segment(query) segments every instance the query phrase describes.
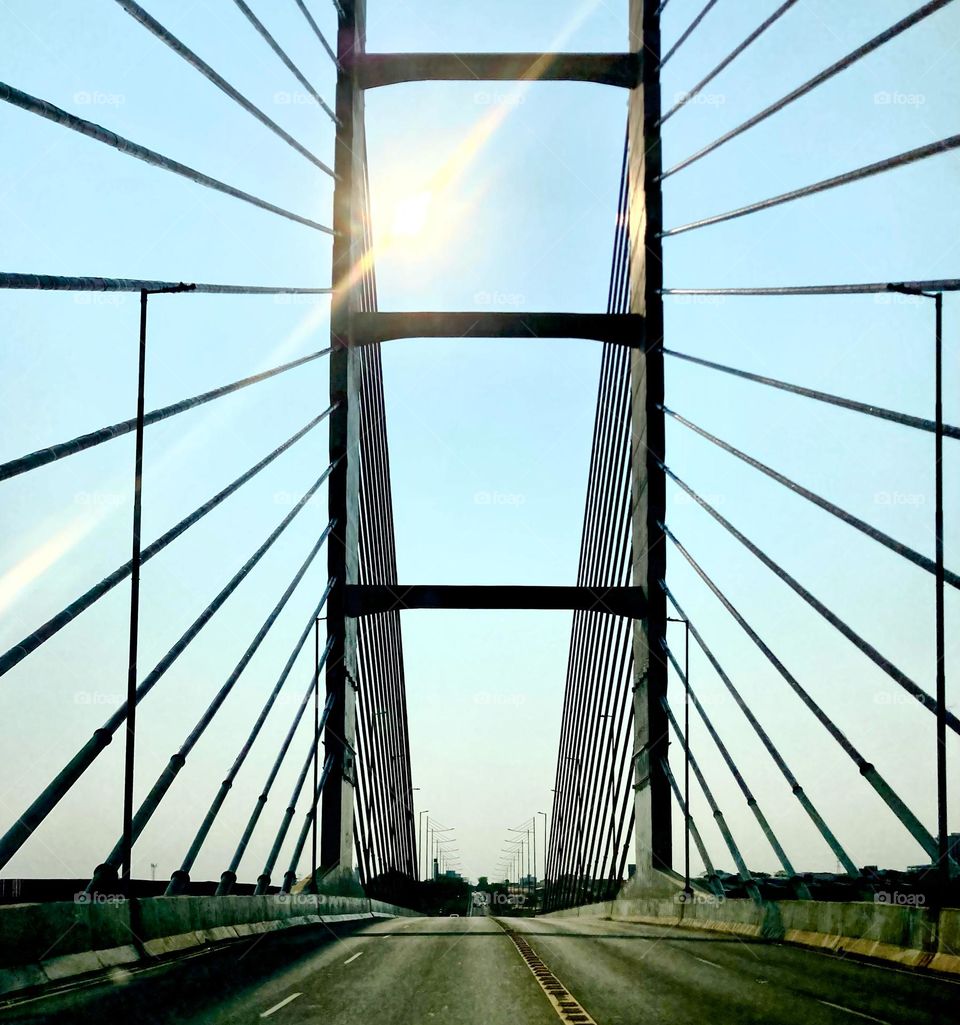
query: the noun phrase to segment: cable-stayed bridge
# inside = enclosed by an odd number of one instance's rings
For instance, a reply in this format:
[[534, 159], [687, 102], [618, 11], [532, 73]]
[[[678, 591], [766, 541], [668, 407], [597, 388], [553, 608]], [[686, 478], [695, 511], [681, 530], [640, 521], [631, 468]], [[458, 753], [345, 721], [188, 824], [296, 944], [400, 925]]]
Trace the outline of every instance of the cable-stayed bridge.
[[[949, 773], [960, 723], [948, 700], [949, 626], [960, 578], [948, 561], [951, 448], [959, 438], [950, 345], [959, 280], [903, 265], [894, 278], [815, 284], [682, 287], [670, 268], [673, 239], [875, 180], [893, 183], [906, 167], [956, 159], [960, 134], [941, 135], [764, 198], [675, 224], [663, 216], [674, 178], [901, 42], [933, 25], [959, 31], [952, 0], [919, 4], [691, 154], [665, 162], [661, 142], [681, 108], [707, 99], [716, 81], [774, 35], [787, 47], [800, 0], [767, 6], [741, 41], [681, 95], [663, 96], [664, 67], [722, 17], [723, 2], [711, 0], [660, 38], [669, 1], [630, 0], [628, 47], [613, 53], [378, 53], [367, 50], [365, 0], [295, 1], [301, 31], [336, 70], [335, 94], [324, 96], [271, 30], [270, 6], [231, 0], [251, 36], [330, 121], [333, 151], [318, 153], [287, 130], [142, 4], [116, 0], [121, 10], [333, 185], [327, 222], [254, 194], [17, 86], [0, 82], [0, 100], [29, 115], [319, 235], [331, 249], [332, 278], [314, 287], [41, 274], [18, 268], [0, 273], [0, 287], [12, 293], [130, 294], [140, 300], [134, 416], [5, 460], [0, 478], [8, 482], [130, 436], [134, 439], [129, 557], [0, 652], [0, 675], [27, 679], [41, 652], [65, 644], [82, 658], [84, 614], [110, 595], [128, 598], [123, 648], [125, 696], [85, 742], [3, 822], [0, 867], [9, 866], [0, 921], [9, 1015], [130, 1013], [145, 1000], [200, 1021], [299, 1013], [308, 1004], [333, 1021], [377, 1013], [388, 992], [407, 994], [388, 1011], [399, 1022], [433, 1004], [459, 1007], [455, 1020], [509, 1013], [534, 1021], [666, 1020], [708, 1012], [722, 1020], [914, 1020], [949, 1021], [950, 981], [920, 973], [857, 983], [860, 962], [820, 965], [810, 947], [946, 974], [960, 971], [956, 832], [951, 834]], [[619, 91], [627, 107], [614, 225], [605, 311], [402, 311], [380, 308], [366, 128], [366, 94], [412, 82], [574, 83]], [[427, 339], [587, 340], [602, 347], [577, 575], [571, 585], [451, 583], [399, 578], [382, 348], [393, 341]], [[552, 805], [544, 815], [542, 878], [526, 823], [497, 905], [465, 901], [460, 922], [423, 917], [442, 859], [416, 819], [401, 622], [406, 610], [553, 610], [572, 616]], [[800, 299], [831, 305], [909, 300], [909, 347], [930, 369], [923, 415], [861, 398], [846, 379], [818, 388], [793, 380], [670, 337], [670, 303], [728, 303], [745, 325], [759, 303], [765, 317], [791, 321]], [[710, 428], [713, 409], [692, 407], [681, 384], [696, 372], [716, 397], [735, 381], [745, 417], [771, 399], [789, 404], [792, 423], [829, 415], [911, 438], [889, 452], [921, 451], [932, 490], [922, 504], [929, 544], [909, 544], [834, 498], [830, 482], [860, 458], [851, 448], [813, 454], [803, 474]], [[264, 382], [284, 383], [323, 366], [329, 383], [295, 431], [156, 537], [141, 529], [150, 498], [150, 429]], [[156, 408], [147, 407], [157, 307], [241, 295], [329, 302], [330, 337], [316, 350]], [[816, 549], [800, 560], [755, 540], [750, 492], [712, 495], [683, 463], [693, 439], [732, 482], [746, 471], [785, 496], [787, 518], [811, 510], [841, 538], [828, 554], [831, 574], [842, 573], [847, 543], [898, 559], [931, 608], [925, 619], [903, 609], [927, 674], [901, 664], [902, 644], [854, 616], [823, 585]], [[202, 610], [158, 657], [142, 612], [142, 569], [156, 557], [175, 562], [178, 542], [217, 509], [242, 505], [247, 484], [317, 439], [325, 447], [308, 487], [233, 557], [231, 575], [211, 581]], [[218, 684], [155, 778], [144, 779], [137, 756], [145, 740], [137, 710], [204, 633], [249, 599], [257, 568], [296, 520], [314, 530], [253, 632], [221, 645]], [[18, 880], [32, 846], [68, 844], [51, 823], [107, 752], [123, 749], [118, 832], [69, 902], [62, 881]], [[866, 698], [846, 676], [844, 701], [793, 664], [794, 637], [812, 626], [894, 689], [881, 729], [869, 734], [844, 716]], [[895, 834], [913, 853], [914, 867], [891, 872], [859, 863], [848, 810], [867, 801], [877, 837]], [[242, 730], [222, 714], [258, 652], [281, 633], [287, 647]], [[136, 879], [136, 843], [160, 821], [185, 832], [182, 856], [167, 880]], [[883, 753], [904, 718], [933, 768], [921, 791]], [[189, 757], [215, 745], [222, 775], [206, 778], [195, 823], [177, 806]], [[757, 623], [748, 582], [762, 569], [779, 613], [779, 636]], [[817, 730], [801, 761], [783, 721], [766, 722], [771, 699]], [[858, 787], [823, 797], [818, 761], [838, 755]], [[464, 987], [434, 965], [466, 936], [471, 950]], [[791, 843], [797, 823], [837, 871], [813, 871]], [[365, 951], [374, 980], [352, 1006], [346, 969]], [[174, 991], [211, 983], [226, 996], [183, 1009]], [[232, 964], [231, 943], [263, 944], [249, 978]], [[418, 936], [413, 961], [394, 956], [385, 939]], [[220, 878], [199, 878], [195, 863], [216, 846]], [[239, 804], [241, 826], [224, 846], [221, 812]], [[299, 991], [284, 975], [291, 963], [317, 969]], [[713, 553], [717, 536], [736, 553], [737, 574]], [[307, 591], [309, 615], [294, 624], [288, 606]], [[775, 872], [750, 867], [757, 836]], [[121, 991], [101, 974], [112, 967], [134, 982]], [[265, 777], [248, 770], [270, 739]], [[914, 590], [892, 587], [889, 602], [910, 605]], [[410, 977], [425, 979], [422, 1007], [409, 988]], [[760, 439], [768, 428], [759, 414], [746, 435]], [[767, 693], [754, 698], [759, 663]], [[719, 989], [702, 969], [726, 973]]]

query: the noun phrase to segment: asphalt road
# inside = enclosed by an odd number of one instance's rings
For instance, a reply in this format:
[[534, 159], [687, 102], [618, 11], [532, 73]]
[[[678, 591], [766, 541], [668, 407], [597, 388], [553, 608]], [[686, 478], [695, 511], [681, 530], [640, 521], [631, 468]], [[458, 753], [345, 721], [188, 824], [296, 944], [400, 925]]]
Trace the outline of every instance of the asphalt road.
[[335, 933], [323, 927], [274, 934], [206, 951], [172, 962], [2, 1007], [0, 1022], [123, 1022], [204, 1025], [266, 1022], [272, 1025], [555, 1025], [562, 1020], [500, 922], [519, 933], [598, 1025], [723, 1025], [749, 1022], [782, 1025], [849, 1025], [869, 1021], [900, 1025], [960, 1024], [960, 982], [847, 960], [799, 949], [706, 934], [591, 919], [510, 919], [474, 918], [385, 920]]

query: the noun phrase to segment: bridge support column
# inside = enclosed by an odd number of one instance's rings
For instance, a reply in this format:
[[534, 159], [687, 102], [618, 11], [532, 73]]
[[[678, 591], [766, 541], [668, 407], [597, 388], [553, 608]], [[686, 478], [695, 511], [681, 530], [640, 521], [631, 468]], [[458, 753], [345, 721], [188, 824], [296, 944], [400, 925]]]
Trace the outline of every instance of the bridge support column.
[[329, 576], [334, 582], [327, 604], [327, 632], [332, 644], [325, 668], [327, 693], [335, 696], [325, 729], [324, 742], [326, 756], [335, 759], [323, 793], [320, 817], [319, 869], [317, 883], [321, 892], [345, 894], [361, 892], [354, 861], [355, 754], [357, 663], [357, 620], [347, 611], [347, 586], [358, 584], [359, 522], [359, 417], [360, 361], [351, 336], [351, 316], [358, 308], [359, 262], [363, 257], [360, 196], [364, 170], [363, 95], [357, 81], [354, 58], [365, 45], [365, 0], [341, 0], [338, 31], [337, 127], [335, 149], [336, 184], [334, 194], [333, 292], [331, 315], [330, 403], [337, 405], [329, 420], [329, 455], [334, 467], [328, 481], [329, 517], [335, 523], [327, 543]]
[[631, 354], [632, 414], [633, 582], [644, 590], [647, 610], [645, 618], [634, 623], [634, 701], [635, 723], [634, 752], [636, 876], [626, 887], [631, 896], [661, 894], [677, 888], [670, 874], [672, 866], [671, 791], [663, 765], [668, 746], [668, 723], [661, 699], [667, 691], [667, 666], [660, 642], [666, 631], [666, 597], [658, 582], [666, 576], [665, 540], [660, 523], [665, 519], [665, 477], [656, 460], [664, 454], [663, 371], [662, 253], [657, 234], [662, 224], [661, 190], [657, 177], [661, 171], [659, 54], [660, 36], [656, 0], [630, 0], [631, 48], [643, 54], [642, 82], [631, 94], [629, 110], [629, 160], [632, 311], [644, 317], [644, 345]]

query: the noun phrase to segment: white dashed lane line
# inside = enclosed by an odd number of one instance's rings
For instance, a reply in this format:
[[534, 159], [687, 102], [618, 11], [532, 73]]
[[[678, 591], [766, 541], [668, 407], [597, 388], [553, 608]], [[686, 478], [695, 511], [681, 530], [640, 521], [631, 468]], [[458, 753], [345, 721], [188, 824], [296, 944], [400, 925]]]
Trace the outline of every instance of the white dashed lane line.
[[267, 1018], [293, 1001], [303, 994], [299, 993], [294, 993], [272, 1007], [260, 1014], [260, 1018]]
[[883, 1025], [890, 1025], [886, 1021], [864, 1013], [821, 999], [817, 1002], [834, 1009], [839, 1010], [851, 1015]]
[[347, 965], [354, 961], [361, 956], [363, 952], [359, 951], [342, 963], [345, 965]]

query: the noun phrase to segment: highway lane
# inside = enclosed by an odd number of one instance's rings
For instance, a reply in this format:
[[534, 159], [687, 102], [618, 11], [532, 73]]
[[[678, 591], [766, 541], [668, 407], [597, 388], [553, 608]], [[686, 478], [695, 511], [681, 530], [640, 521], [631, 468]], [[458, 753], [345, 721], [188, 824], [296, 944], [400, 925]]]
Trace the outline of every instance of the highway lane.
[[236, 943], [147, 972], [130, 975], [118, 973], [114, 982], [107, 982], [0, 1010], [0, 1022], [43, 1022], [72, 1023], [135, 1022], [139, 1025], [234, 1025], [267, 1022], [271, 1025], [298, 1025], [321, 1022], [325, 1025], [423, 1025], [557, 1025], [558, 1018], [510, 939], [493, 918], [479, 917], [384, 920], [334, 936], [321, 928], [265, 935], [255, 943]]
[[521, 934], [599, 1025], [739, 1025], [743, 1023], [775, 1023], [779, 1025], [852, 1025], [869, 1021], [895, 1025], [957, 1025], [960, 1021], [960, 982], [830, 955], [798, 947], [744, 940], [733, 936], [586, 918], [509, 920], [509, 927]]
[[135, 1022], [139, 1025], [307, 1025], [557, 1025], [561, 1020], [503, 927], [519, 933], [598, 1025], [732, 1025], [755, 1022], [779, 1025], [853, 1025], [868, 1022], [896, 1025], [960, 1025], [960, 983], [784, 946], [744, 941], [734, 937], [596, 919], [501, 919], [478, 917], [382, 920], [358, 927], [313, 928], [272, 934], [203, 951], [182, 959], [0, 1009], [0, 1023]]

